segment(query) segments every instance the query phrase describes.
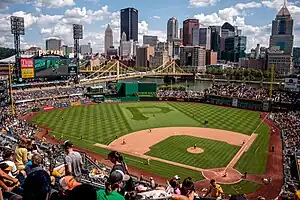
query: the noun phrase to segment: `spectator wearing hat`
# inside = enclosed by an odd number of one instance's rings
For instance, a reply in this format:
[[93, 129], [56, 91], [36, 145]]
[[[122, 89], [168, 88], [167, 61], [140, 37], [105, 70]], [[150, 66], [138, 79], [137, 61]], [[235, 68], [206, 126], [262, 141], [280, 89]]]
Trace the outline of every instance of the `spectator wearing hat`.
[[8, 164], [4, 163], [3, 163], [1, 164], [0, 165], [0, 188], [4, 190], [4, 191], [11, 192], [15, 187], [19, 185], [19, 183], [18, 179], [14, 178], [13, 178], [6, 173], [7, 172], [10, 170]]
[[119, 152], [115, 151], [112, 151], [108, 154], [108, 158], [114, 165], [111, 171], [112, 172], [116, 170], [120, 170], [121, 171], [125, 174], [128, 174], [128, 169], [126, 163], [124, 161], [123, 157]]
[[8, 150], [4, 152], [3, 157], [3, 161], [0, 162], [0, 164], [6, 163], [10, 168], [9, 172], [8, 170], [8, 175], [12, 177], [12, 178], [16, 178], [16, 177], [19, 173], [19, 172], [14, 162], [13, 163], [14, 159], [14, 152], [10, 150]]
[[179, 180], [172, 178], [174, 179], [172, 179], [168, 181], [167, 180], [167, 185], [168, 185], [166, 189], [166, 192], [169, 194], [176, 194], [180, 195], [181, 194], [180, 189], [180, 187]]
[[74, 177], [78, 180], [79, 180], [82, 174], [82, 167], [83, 163], [82, 158], [79, 152], [73, 150], [73, 145], [71, 141], [67, 140], [66, 142], [65, 140], [63, 147], [66, 154], [65, 159], [65, 169], [66, 175], [70, 175]]
[[66, 191], [68, 190], [70, 191], [74, 189], [76, 187], [82, 184], [78, 182], [74, 177], [70, 176], [66, 176], [62, 178], [59, 181], [59, 183], [62, 189]]
[[125, 200], [125, 198], [118, 192], [121, 192], [122, 189], [125, 181], [128, 181], [130, 178], [130, 176], [126, 174], [124, 174], [124, 172], [120, 170], [114, 170], [110, 175], [106, 183], [105, 184], [105, 190], [99, 190], [97, 193], [97, 200]]

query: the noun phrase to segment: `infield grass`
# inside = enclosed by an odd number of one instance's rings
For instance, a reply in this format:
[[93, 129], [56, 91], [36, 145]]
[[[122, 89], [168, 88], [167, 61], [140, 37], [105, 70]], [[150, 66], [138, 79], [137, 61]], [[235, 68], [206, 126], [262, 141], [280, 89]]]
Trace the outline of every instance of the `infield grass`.
[[[151, 147], [150, 146], [150, 151], [145, 154], [150, 155], [148, 156], [158, 157], [163, 159], [172, 161], [199, 168], [205, 168], [203, 169], [226, 167], [226, 166], [238, 151], [240, 147], [228, 144], [229, 143], [195, 137], [189, 136], [173, 136], [166, 139]], [[187, 148], [194, 146], [196, 144], [200, 148], [204, 149], [204, 152], [199, 154], [194, 154], [187, 152]]]
[[[108, 150], [93, 146], [95, 143], [108, 144], [119, 137], [135, 131], [152, 128], [177, 126], [204, 127], [222, 129], [250, 135], [260, 123], [259, 112], [201, 104], [153, 102], [138, 102], [136, 103], [108, 104], [102, 104], [67, 108], [63, 110], [56, 109], [49, 112], [41, 112], [31, 120], [33, 123], [46, 126], [52, 130], [50, 134], [56, 137], [64, 140], [71, 139], [75, 145], [88, 149], [103, 156], [107, 156]], [[197, 140], [197, 147], [203, 145], [204, 153], [192, 158], [195, 155], [187, 156], [186, 152], [187, 145], [193, 146], [196, 142], [188, 143], [189, 139], [183, 139], [187, 142], [177, 143], [176, 147], [183, 149], [183, 154], [174, 150], [174, 145], [168, 144], [164, 147], [163, 153], [159, 153], [160, 146], [154, 145], [149, 153], [157, 156], [166, 158], [170, 156], [172, 161], [184, 163], [194, 166], [194, 158], [203, 168], [222, 167], [226, 164], [238, 149], [232, 145], [227, 146], [211, 140], [209, 142], [204, 139], [192, 138]], [[268, 126], [262, 125], [257, 131], [258, 136], [248, 151], [242, 157], [235, 166], [239, 171], [258, 174], [265, 172], [267, 155], [267, 150], [269, 141]], [[128, 155], [125, 155], [126, 161], [129, 165], [154, 173], [163, 177], [169, 178], [177, 174], [182, 177], [190, 176], [195, 180], [200, 180], [204, 177], [198, 172], [155, 161], [152, 161], [150, 166], [144, 164], [147, 162], [143, 159]], [[247, 183], [245, 187], [253, 191], [254, 186]], [[221, 148], [223, 152], [215, 152], [212, 147], [215, 145], [216, 149]], [[204, 125], [204, 120], [208, 120], [208, 124]], [[161, 143], [169, 143], [167, 139]], [[204, 152], [211, 152], [205, 156]], [[177, 158], [176, 154], [182, 156]]]

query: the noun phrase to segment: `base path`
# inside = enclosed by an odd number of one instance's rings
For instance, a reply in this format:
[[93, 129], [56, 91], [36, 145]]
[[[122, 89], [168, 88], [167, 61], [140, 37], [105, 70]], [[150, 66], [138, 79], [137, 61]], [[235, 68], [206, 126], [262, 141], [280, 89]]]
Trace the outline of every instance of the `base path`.
[[176, 136], [183, 135], [191, 136], [213, 140], [225, 142], [229, 144], [238, 146], [242, 146], [243, 142], [249, 140], [250, 136], [239, 133], [228, 131], [223, 130], [206, 128], [188, 127], [169, 127], [165, 128], [159, 128], [144, 130], [132, 133], [121, 137], [115, 140], [111, 143], [109, 145], [110, 148], [116, 149], [121, 152], [130, 152], [136, 154], [142, 155], [149, 151], [150, 151], [150, 147], [172, 136]]

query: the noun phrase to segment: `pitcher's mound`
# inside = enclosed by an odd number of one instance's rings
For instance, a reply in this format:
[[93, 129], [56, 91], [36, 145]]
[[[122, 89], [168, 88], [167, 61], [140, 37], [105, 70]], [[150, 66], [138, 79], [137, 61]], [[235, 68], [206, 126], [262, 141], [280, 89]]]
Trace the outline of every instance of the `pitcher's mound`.
[[197, 148], [199, 147], [193, 148], [195, 147], [190, 147], [186, 150], [190, 153], [197, 154], [203, 153], [205, 151], [201, 148]]

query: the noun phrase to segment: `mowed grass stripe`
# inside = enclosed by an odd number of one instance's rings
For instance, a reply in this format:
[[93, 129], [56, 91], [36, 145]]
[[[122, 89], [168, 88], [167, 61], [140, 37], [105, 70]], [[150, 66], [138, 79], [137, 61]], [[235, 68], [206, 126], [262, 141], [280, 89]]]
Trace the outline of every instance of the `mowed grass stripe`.
[[[167, 160], [184, 164], [200, 168], [212, 168], [225, 167], [230, 161], [238, 151], [240, 147], [231, 145], [227, 143], [218, 141], [200, 138], [189, 136], [172, 136], [151, 147], [149, 152], [146, 153], [147, 155], [161, 158]], [[187, 152], [187, 148], [194, 146], [195, 144], [200, 148], [204, 149], [204, 152], [200, 154], [194, 154]]]
[[56, 110], [49, 112], [43, 112], [36, 116], [31, 122], [49, 127], [53, 131], [50, 133], [58, 137], [69, 135], [78, 138], [82, 137], [90, 141], [95, 141], [95, 143], [109, 144], [111, 142], [116, 139], [116, 138], [129, 133], [131, 129], [123, 115], [123, 114], [118, 104], [106, 104], [105, 106], [101, 106], [95, 105], [67, 108], [63, 110]]
[[[213, 128], [232, 131], [241, 133], [251, 135], [252, 133], [259, 124], [260, 123], [259, 114], [258, 112], [252, 112], [250, 111], [231, 108], [231, 109], [223, 107], [218, 106], [214, 106], [203, 104], [196, 104], [180, 103], [170, 102], [169, 105], [190, 117], [199, 122], [199, 126], [204, 127]], [[204, 125], [205, 120], [209, 121], [208, 125]]]

